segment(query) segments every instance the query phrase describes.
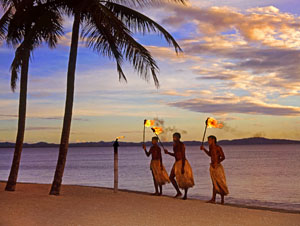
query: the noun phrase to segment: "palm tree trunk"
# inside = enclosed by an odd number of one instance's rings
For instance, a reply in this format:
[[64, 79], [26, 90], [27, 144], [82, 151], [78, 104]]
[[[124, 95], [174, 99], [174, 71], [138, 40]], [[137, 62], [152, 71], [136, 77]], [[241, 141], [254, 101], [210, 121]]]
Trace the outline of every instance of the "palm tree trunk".
[[63, 126], [59, 151], [59, 154], [55, 173], [52, 185], [50, 192], [50, 195], [59, 195], [65, 166], [68, 148], [72, 117], [73, 103], [74, 95], [74, 91], [75, 75], [77, 55], [79, 37], [80, 21], [80, 13], [75, 13], [72, 31], [71, 49], [70, 49], [68, 69], [67, 80], [67, 88], [66, 97], [65, 110]]
[[19, 104], [18, 127], [17, 135], [16, 140], [14, 155], [10, 172], [8, 180], [5, 189], [7, 191], [15, 191], [18, 174], [21, 156], [24, 138], [25, 128], [26, 115], [27, 93], [28, 74], [29, 64], [30, 55], [29, 51], [24, 51], [23, 60], [22, 58], [21, 75], [20, 85]]

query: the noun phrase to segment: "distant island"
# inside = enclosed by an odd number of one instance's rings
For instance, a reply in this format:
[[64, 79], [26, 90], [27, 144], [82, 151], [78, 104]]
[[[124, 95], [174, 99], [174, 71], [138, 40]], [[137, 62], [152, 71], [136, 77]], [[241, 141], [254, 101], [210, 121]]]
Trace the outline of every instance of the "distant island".
[[[295, 140], [277, 139], [271, 139], [259, 137], [251, 137], [253, 138], [248, 138], [228, 140], [222, 140], [218, 142], [218, 144], [223, 145], [260, 145], [281, 144], [300, 144], [300, 141]], [[71, 143], [70, 142], [69, 147], [110, 147], [112, 146], [114, 141], [108, 142], [101, 141], [99, 142], [91, 142], [75, 143]], [[24, 143], [23, 147], [26, 148], [31, 148], [52, 147], [57, 147], [60, 145], [58, 144], [43, 142], [39, 142], [37, 143], [31, 143], [33, 144]], [[119, 142], [121, 146], [141, 146], [143, 142], [121, 142], [122, 141]], [[3, 142], [1, 143], [0, 144], [0, 148], [12, 148], [14, 147], [14, 143], [8, 142]], [[202, 142], [198, 141], [184, 141], [185, 144], [189, 146], [200, 146]], [[172, 145], [172, 142], [164, 142], [164, 145], [168, 146]], [[146, 142], [146, 145], [150, 145], [152, 143], [150, 142]]]

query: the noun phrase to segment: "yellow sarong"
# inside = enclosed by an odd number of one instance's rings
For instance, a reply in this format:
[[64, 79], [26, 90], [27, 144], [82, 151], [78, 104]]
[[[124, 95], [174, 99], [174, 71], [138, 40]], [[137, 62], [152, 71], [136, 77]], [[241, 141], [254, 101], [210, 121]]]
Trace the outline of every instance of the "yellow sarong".
[[150, 169], [151, 169], [155, 180], [158, 185], [163, 185], [167, 183], [170, 183], [170, 180], [168, 175], [166, 171], [164, 166], [161, 167], [161, 161], [159, 160], [151, 160]]
[[210, 174], [212, 181], [214, 187], [217, 193], [224, 195], [228, 195], [229, 193], [229, 191], [226, 182], [226, 178], [223, 166], [221, 165], [223, 164], [219, 164], [215, 167], [217, 168], [213, 168], [210, 164]]
[[184, 173], [183, 175], [181, 171], [182, 167], [182, 160], [181, 160], [174, 162], [173, 168], [176, 178], [178, 186], [182, 189], [186, 189], [195, 186], [194, 181], [192, 169], [188, 161], [186, 160], [185, 159]]

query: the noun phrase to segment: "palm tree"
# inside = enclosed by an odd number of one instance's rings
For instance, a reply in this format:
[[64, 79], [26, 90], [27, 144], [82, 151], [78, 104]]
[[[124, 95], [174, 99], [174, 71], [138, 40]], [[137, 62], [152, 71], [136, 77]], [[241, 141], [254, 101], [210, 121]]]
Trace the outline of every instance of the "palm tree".
[[[148, 50], [135, 40], [132, 36], [133, 32], [141, 32], [144, 34], [151, 32], [161, 34], [170, 45], [174, 46], [176, 52], [181, 51], [180, 47], [171, 35], [162, 27], [148, 17], [131, 8], [132, 5], [147, 6], [161, 1], [157, 0], [89, 0], [84, 1], [76, 0], [65, 0], [58, 2], [63, 2], [63, 8], [68, 14], [74, 17], [72, 30], [72, 34], [67, 77], [67, 87], [64, 117], [58, 159], [55, 173], [50, 193], [50, 195], [59, 195], [65, 166], [68, 148], [72, 117], [72, 113], [74, 93], [74, 87], [78, 42], [80, 34], [80, 24], [82, 25], [81, 36], [85, 41], [88, 47], [100, 54], [115, 59], [119, 78], [127, 81], [122, 68], [123, 59], [129, 61], [142, 78], [148, 80], [151, 73], [155, 84], [158, 88], [159, 84], [157, 77], [158, 66]], [[170, 1], [184, 3], [186, 0], [170, 0]]]
[[34, 49], [38, 47], [44, 40], [51, 48], [55, 47], [59, 37], [63, 34], [62, 25], [61, 27], [62, 18], [53, 1], [48, 1], [44, 4], [43, 1], [29, 0], [24, 1], [0, 0], [1, 4], [5, 12], [0, 21], [0, 38], [5, 40], [9, 45], [16, 46], [15, 56], [11, 65], [11, 85], [12, 91], [15, 91], [19, 71], [21, 71], [19, 103], [18, 127], [14, 155], [11, 169], [5, 190], [8, 191], [14, 191], [16, 186], [24, 137], [25, 129], [27, 93], [28, 72], [29, 66], [30, 56]]

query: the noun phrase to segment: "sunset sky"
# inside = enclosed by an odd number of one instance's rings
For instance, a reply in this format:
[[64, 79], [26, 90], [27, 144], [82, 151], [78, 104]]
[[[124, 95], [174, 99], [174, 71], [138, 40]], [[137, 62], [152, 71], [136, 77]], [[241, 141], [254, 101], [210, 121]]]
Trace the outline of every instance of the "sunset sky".
[[[187, 6], [166, 4], [152, 9], [142, 9], [144, 13], [163, 25], [178, 41], [184, 52], [177, 56], [164, 40], [155, 35], [142, 36], [137, 34], [135, 38], [145, 45], [153, 54], [160, 68], [159, 80], [161, 86], [157, 90], [152, 81], [147, 82], [139, 78], [129, 65], [124, 65], [128, 83], [119, 82], [114, 62], [99, 56], [81, 44], [78, 57], [74, 109], [71, 142], [96, 141], [111, 141], [117, 136], [124, 135], [127, 141], [142, 141], [143, 118], [152, 119], [156, 117], [164, 120], [166, 127], [174, 127], [181, 131], [186, 131], [182, 140], [201, 140], [203, 132], [205, 119], [210, 115], [224, 123], [224, 129], [209, 129], [208, 134], [215, 134], [220, 139], [233, 139], [257, 136], [300, 140], [300, 7], [299, 0], [254, 0], [250, 1], [232, 0], [214, 0], [207, 1], [191, 0]], [[42, 47], [35, 51], [29, 68], [28, 105], [25, 141], [29, 143], [41, 141], [59, 143], [61, 132], [65, 98], [67, 64], [69, 51], [71, 19], [65, 22], [66, 33], [57, 48], [52, 50]], [[0, 42], [0, 142], [8, 141], [13, 142], [16, 136], [18, 105], [18, 89], [14, 94], [10, 88], [10, 75], [9, 68], [14, 54], [13, 50]], [[148, 130], [147, 140], [153, 135]]]

